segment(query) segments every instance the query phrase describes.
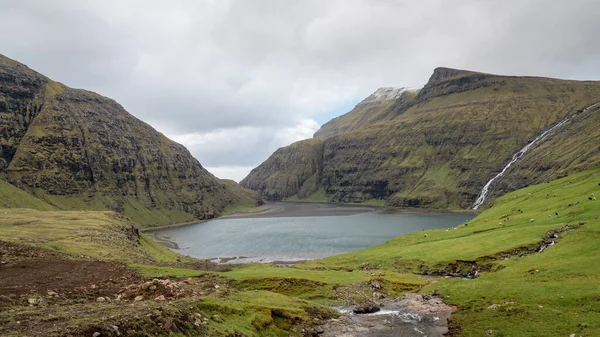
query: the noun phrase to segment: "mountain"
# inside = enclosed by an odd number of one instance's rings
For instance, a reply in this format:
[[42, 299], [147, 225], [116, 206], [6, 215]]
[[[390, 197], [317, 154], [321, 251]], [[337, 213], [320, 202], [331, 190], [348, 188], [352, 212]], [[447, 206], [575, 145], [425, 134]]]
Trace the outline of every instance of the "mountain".
[[[25, 194], [57, 209], [115, 210], [129, 216], [142, 226], [158, 225], [216, 217], [227, 205], [238, 204], [255, 205], [261, 201], [256, 194], [218, 179], [203, 168], [184, 146], [174, 142], [130, 114], [115, 101], [89, 91], [69, 88], [42, 75], [15, 61], [0, 55], [0, 179], [5, 181], [0, 187], [21, 189]], [[29, 201], [21, 204], [16, 199], [12, 206], [31, 207]]]
[[533, 147], [493, 185], [489, 199], [531, 184], [545, 182], [589, 167], [600, 162], [600, 107], [582, 110], [600, 101], [600, 82], [563, 80], [547, 78], [504, 76], [447, 68], [436, 68], [425, 86], [420, 90], [382, 88], [356, 106], [352, 111], [325, 124], [315, 135], [315, 139], [307, 140], [280, 149], [242, 180], [241, 185], [256, 191], [265, 198], [275, 200], [293, 198], [324, 201], [360, 203], [364, 202], [403, 206], [441, 208], [470, 208], [485, 183], [503, 169], [514, 154], [547, 129], [570, 116], [576, 115]]

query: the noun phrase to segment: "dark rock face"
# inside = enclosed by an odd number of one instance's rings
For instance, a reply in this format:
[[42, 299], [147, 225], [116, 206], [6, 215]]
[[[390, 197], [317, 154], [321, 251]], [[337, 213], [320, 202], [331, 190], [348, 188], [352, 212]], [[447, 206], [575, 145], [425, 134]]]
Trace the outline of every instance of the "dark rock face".
[[203, 168], [185, 147], [170, 140], [145, 123], [132, 116], [113, 100], [88, 91], [72, 89], [50, 80], [11, 60], [0, 59], [0, 158], [0, 172], [4, 172], [9, 182], [23, 189], [34, 192], [39, 197], [60, 208], [75, 208], [110, 209], [122, 212], [144, 225], [158, 224], [215, 217], [228, 205], [235, 203], [258, 203], [258, 196], [250, 197], [223, 183]]
[[287, 147], [278, 149], [270, 158], [258, 167], [253, 170], [245, 179], [240, 182], [241, 186], [258, 192], [260, 196], [268, 200], [281, 200], [296, 195], [302, 198], [307, 197], [318, 190], [323, 168], [322, 162], [323, 152], [323, 141], [316, 139], [313, 139], [295, 143]]
[[[307, 161], [322, 162], [322, 171], [317, 189], [323, 189], [326, 200], [333, 202], [362, 202], [373, 199], [383, 200], [387, 205], [411, 207], [446, 208], [469, 208], [485, 183], [503, 168], [516, 152], [545, 130], [559, 121], [600, 100], [600, 82], [581, 82], [541, 78], [500, 76], [438, 67], [424, 87], [412, 96], [400, 96], [391, 103], [378, 105], [379, 110], [359, 109], [360, 103], [352, 112], [328, 122], [315, 136], [323, 139], [322, 157], [316, 152]], [[600, 163], [600, 109], [594, 109], [577, 117], [529, 151], [493, 188], [490, 200], [505, 193], [531, 184], [544, 182]], [[293, 181], [295, 165], [281, 155], [287, 148], [279, 150], [277, 170], [270, 158], [260, 166], [261, 178], [253, 171], [244, 181], [259, 180], [277, 172]], [[270, 194], [294, 195], [294, 190], [285, 185], [273, 185]], [[246, 186], [256, 190], [255, 185]]]
[[13, 158], [20, 143], [33, 119], [38, 115], [43, 105], [44, 100], [43, 93], [45, 81], [43, 77], [31, 71], [24, 66], [15, 62], [5, 61], [0, 55], [0, 62], [6, 63], [0, 69], [0, 172], [5, 171]]
[[352, 311], [356, 314], [367, 314], [377, 312], [380, 310], [380, 306], [372, 302], [366, 302], [356, 306]]

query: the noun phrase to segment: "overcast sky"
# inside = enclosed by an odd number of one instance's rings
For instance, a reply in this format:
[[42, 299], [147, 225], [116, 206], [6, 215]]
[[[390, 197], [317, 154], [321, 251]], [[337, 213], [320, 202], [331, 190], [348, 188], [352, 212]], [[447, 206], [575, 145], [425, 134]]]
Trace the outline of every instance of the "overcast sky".
[[575, 79], [600, 79], [600, 0], [505, 0], [501, 1], [399, 0], [191, 0], [187, 1], [63, 0], [0, 0], [0, 52], [68, 86], [88, 89], [115, 99], [131, 113], [187, 147], [204, 166], [219, 177], [240, 180], [279, 147], [310, 137], [326, 121], [349, 110], [358, 102], [381, 86], [422, 86], [437, 65], [502, 74], [544, 76]]

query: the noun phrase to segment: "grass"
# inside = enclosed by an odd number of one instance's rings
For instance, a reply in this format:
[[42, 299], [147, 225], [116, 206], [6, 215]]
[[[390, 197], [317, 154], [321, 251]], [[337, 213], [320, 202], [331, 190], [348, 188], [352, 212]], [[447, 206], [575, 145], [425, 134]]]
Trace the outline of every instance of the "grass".
[[316, 191], [308, 196], [302, 198], [297, 195], [299, 194], [297, 194], [286, 199], [286, 201], [303, 202], [325, 203], [329, 201], [328, 200], [325, 190], [322, 188]]
[[[468, 223], [449, 230], [434, 230], [400, 236], [382, 245], [360, 251], [311, 262], [306, 265], [324, 268], [355, 267], [364, 262], [390, 269], [401, 269], [425, 272], [445, 268], [459, 260], [493, 263], [495, 272], [485, 272], [475, 280], [445, 279], [424, 288], [424, 292], [436, 290], [443, 296], [446, 302], [458, 306], [459, 310], [453, 314], [453, 322], [462, 329], [461, 336], [479, 336], [492, 329], [496, 336], [529, 336], [581, 334], [587, 336], [600, 335], [600, 312], [596, 309], [600, 302], [600, 291], [597, 285], [597, 277], [600, 273], [600, 263], [597, 258], [600, 253], [600, 203], [591, 199], [593, 193], [600, 195], [600, 169], [596, 168], [545, 184], [537, 185], [516, 191], [496, 200], [493, 206]], [[542, 253], [520, 258], [514, 255], [506, 260], [493, 258], [500, 252], [509, 252], [537, 244], [548, 230], [559, 228], [567, 224], [575, 225], [586, 222], [581, 228], [562, 234], [559, 242]], [[500, 306], [497, 310], [487, 309], [491, 304], [515, 303]]]
[[0, 209], [0, 240], [30, 245], [50, 249], [77, 256], [83, 256], [101, 260], [114, 260], [129, 263], [172, 262], [186, 258], [169, 250], [141, 234], [139, 240], [132, 232], [133, 224], [129, 219], [113, 212], [75, 211], [40, 211], [28, 209]]
[[[553, 124], [596, 102], [600, 96], [600, 82], [584, 82], [539, 78], [489, 75], [460, 71], [442, 81], [429, 83], [417, 97], [404, 97], [390, 105], [384, 102], [360, 104], [350, 112], [325, 124], [316, 134], [323, 142], [321, 151], [303, 150], [301, 160], [295, 155], [303, 146], [297, 143], [292, 147], [279, 149], [244, 180], [267, 199], [298, 194], [297, 184], [309, 185], [312, 192], [323, 188], [327, 193], [321, 197], [331, 202], [346, 203], [359, 203], [374, 199], [385, 200], [387, 206], [441, 209], [464, 209], [471, 206], [483, 185], [509, 161], [512, 155]], [[532, 148], [505, 176], [489, 197], [490, 201], [508, 192], [530, 185], [549, 181], [590, 168], [600, 161], [597, 145], [600, 134], [600, 116], [597, 109], [573, 119]], [[316, 162], [316, 183], [308, 178], [305, 168]], [[304, 148], [309, 149], [314, 142], [305, 141]]]
[[[207, 297], [197, 304], [203, 313], [224, 318], [211, 320], [210, 327], [218, 334], [240, 332], [250, 336], [286, 336], [291, 333], [291, 322], [306, 322], [315, 311], [332, 318], [336, 314], [324, 305], [358, 302], [368, 299], [373, 291], [366, 285], [374, 281], [380, 282], [389, 296], [395, 297], [409, 291], [436, 292], [449, 304], [458, 306], [452, 316], [451, 325], [453, 334], [463, 336], [481, 336], [491, 329], [494, 336], [600, 335], [600, 290], [597, 279], [600, 274], [600, 205], [594, 196], [600, 195], [600, 168], [595, 168], [557, 180], [515, 191], [495, 200], [493, 206], [466, 223], [450, 229], [430, 230], [400, 236], [378, 246], [317, 261], [307, 261], [291, 267], [280, 267], [270, 264], [235, 265], [230, 272], [213, 273], [232, 279], [231, 284], [237, 290], [220, 297]], [[189, 269], [150, 265], [151, 261], [171, 262], [183, 258], [143, 236], [138, 244], [132, 244], [123, 228], [130, 228], [131, 221], [113, 212], [64, 212], [23, 209], [2, 209], [0, 213], [0, 240], [12, 241], [100, 259], [123, 261], [147, 276], [193, 277], [208, 273]], [[520, 253], [527, 252], [538, 246], [544, 235], [566, 225], [579, 228], [561, 234], [558, 242], [541, 253], [519, 257]], [[477, 279], [447, 278], [422, 278], [413, 273], [435, 274], [467, 269], [473, 265], [483, 270]]]
[[[372, 248], [299, 264], [292, 268], [283, 268], [270, 265], [244, 265], [222, 274], [239, 280], [240, 286], [252, 289], [265, 289], [330, 304], [326, 299], [331, 296], [330, 284], [347, 285], [372, 279], [371, 273], [382, 273], [381, 278], [409, 284], [423, 283], [423, 279], [410, 274], [400, 274], [396, 271], [425, 273], [448, 272], [460, 267], [463, 261], [476, 264], [484, 270], [476, 280], [439, 278], [425, 287], [422, 292], [438, 291], [447, 303], [459, 307], [452, 317], [453, 331], [462, 336], [481, 336], [491, 329], [495, 336], [534, 336], [578, 334], [584, 336], [600, 335], [600, 291], [597, 285], [597, 278], [600, 273], [600, 263], [597, 258], [600, 254], [600, 205], [591, 194], [600, 195], [600, 168], [595, 168], [548, 183], [533, 186], [510, 193], [496, 200], [493, 206], [469, 222], [448, 230], [432, 230], [404, 235]], [[580, 228], [561, 234], [557, 244], [546, 249], [543, 253], [518, 258], [518, 253], [537, 248], [546, 232], [568, 225], [574, 226], [585, 222]], [[375, 267], [376, 271], [360, 271], [358, 266], [365, 263]], [[319, 286], [312, 285], [303, 280], [324, 283]], [[487, 308], [494, 304], [500, 305], [496, 310]]]
[[5, 208], [22, 207], [22, 205], [27, 205], [28, 208], [39, 210], [56, 210], [56, 208], [26, 192], [0, 179], [0, 208]]
[[331, 308], [308, 301], [266, 291], [252, 291], [250, 292], [238, 292], [233, 294], [225, 299], [207, 298], [199, 305], [200, 309], [214, 318], [216, 314], [223, 318], [211, 321], [211, 327], [220, 335], [231, 335], [235, 333], [242, 333], [248, 336], [278, 336], [301, 335], [300, 331], [290, 331], [293, 323], [311, 323], [311, 316], [318, 316], [322, 318], [332, 318], [340, 315]]

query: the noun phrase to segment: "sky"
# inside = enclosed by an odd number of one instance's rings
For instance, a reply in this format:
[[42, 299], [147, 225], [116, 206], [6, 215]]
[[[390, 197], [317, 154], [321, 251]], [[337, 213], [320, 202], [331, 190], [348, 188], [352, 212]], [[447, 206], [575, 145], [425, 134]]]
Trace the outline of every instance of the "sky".
[[218, 177], [240, 180], [278, 148], [309, 137], [326, 121], [346, 112], [381, 86], [419, 87], [425, 84], [435, 67], [442, 66], [509, 75], [528, 75], [576, 79], [600, 80], [600, 19], [600, 0], [488, 0], [302, 0], [102, 0], [6, 0], [0, 2], [0, 53], [17, 60], [55, 80], [75, 88], [85, 88], [115, 99], [131, 113], [174, 140], [185, 145], [201, 164]]

